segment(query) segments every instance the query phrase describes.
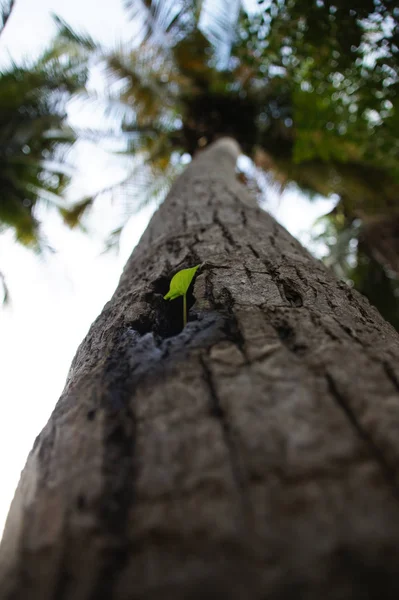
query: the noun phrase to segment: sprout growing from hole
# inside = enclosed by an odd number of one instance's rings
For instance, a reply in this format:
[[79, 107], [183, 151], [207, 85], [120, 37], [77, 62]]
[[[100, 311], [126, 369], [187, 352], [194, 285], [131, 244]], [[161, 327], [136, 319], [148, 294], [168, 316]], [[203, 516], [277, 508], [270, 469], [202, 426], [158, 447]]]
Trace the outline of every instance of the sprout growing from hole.
[[175, 274], [171, 280], [170, 284], [170, 288], [168, 292], [164, 297], [165, 300], [172, 300], [177, 298], [183, 295], [183, 326], [186, 326], [187, 322], [187, 299], [186, 297], [188, 289], [200, 265], [198, 265], [191, 268], [181, 270]]

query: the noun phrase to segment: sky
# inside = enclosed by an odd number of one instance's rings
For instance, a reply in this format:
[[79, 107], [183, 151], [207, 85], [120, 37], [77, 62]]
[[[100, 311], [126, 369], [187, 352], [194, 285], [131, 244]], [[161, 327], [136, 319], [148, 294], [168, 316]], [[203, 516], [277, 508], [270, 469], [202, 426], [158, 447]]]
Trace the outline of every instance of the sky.
[[[11, 306], [0, 310], [0, 465], [1, 481], [0, 504], [0, 534], [22, 469], [35, 438], [46, 423], [62, 390], [71, 361], [80, 342], [116, 287], [124, 264], [145, 229], [154, 207], [150, 205], [140, 213], [132, 216], [122, 236], [120, 253], [103, 253], [105, 237], [115, 223], [116, 207], [105, 198], [91, 216], [88, 223], [89, 233], [67, 230], [55, 214], [45, 214], [45, 233], [56, 252], [39, 257], [16, 244], [10, 231], [0, 235], [0, 269], [5, 275], [12, 298]], [[115, 40], [130, 38], [130, 26], [123, 13], [122, 0], [16, 0], [16, 7], [0, 39], [0, 65], [6, 64], [10, 57], [17, 61], [37, 53], [56, 31], [51, 18], [52, 13], [59, 15], [76, 28], [86, 31], [98, 40], [111, 45]], [[309, 239], [309, 232], [316, 218], [328, 211], [333, 204], [323, 198], [310, 202], [294, 191], [289, 191], [280, 198], [271, 193], [267, 205], [276, 218], [305, 244]], [[91, 148], [81, 147], [82, 172], [74, 184], [76, 193], [88, 191], [95, 180], [99, 187], [116, 173], [115, 163], [104, 154]]]

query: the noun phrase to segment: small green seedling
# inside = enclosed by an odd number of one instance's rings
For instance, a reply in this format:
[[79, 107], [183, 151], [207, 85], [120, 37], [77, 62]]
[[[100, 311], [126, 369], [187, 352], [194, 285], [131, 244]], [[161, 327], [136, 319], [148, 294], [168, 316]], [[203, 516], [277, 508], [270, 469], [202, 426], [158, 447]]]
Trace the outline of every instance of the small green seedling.
[[177, 298], [183, 295], [183, 325], [186, 326], [187, 322], [187, 305], [186, 294], [196, 272], [201, 265], [196, 266], [191, 268], [181, 270], [175, 274], [171, 280], [170, 284], [170, 288], [168, 292], [164, 297], [165, 300], [172, 300]]

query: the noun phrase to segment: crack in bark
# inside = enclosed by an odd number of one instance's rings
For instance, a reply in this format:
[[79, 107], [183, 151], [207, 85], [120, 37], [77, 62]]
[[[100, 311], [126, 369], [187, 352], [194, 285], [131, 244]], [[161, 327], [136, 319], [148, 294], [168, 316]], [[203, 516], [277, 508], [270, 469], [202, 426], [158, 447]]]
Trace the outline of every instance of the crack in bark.
[[245, 340], [239, 326], [238, 320], [234, 312], [234, 299], [229, 289], [225, 287], [222, 288], [218, 299], [215, 298], [212, 277], [212, 271], [210, 270], [206, 273], [205, 284], [205, 293], [207, 299], [218, 312], [225, 316], [225, 324], [223, 328], [223, 331], [227, 339], [233, 342], [238, 348], [245, 359], [245, 362], [249, 362], [245, 346]]
[[317, 328], [321, 328], [324, 333], [332, 340], [335, 342], [342, 343], [342, 340], [335, 334], [329, 329], [323, 321], [323, 315], [312, 311], [309, 311], [309, 316], [311, 321], [314, 325]]
[[[326, 380], [330, 394], [335, 400], [337, 404], [343, 411], [351, 425], [366, 445], [371, 455], [378, 464], [387, 483], [395, 499], [399, 501], [399, 489], [396, 482], [395, 469], [385, 457], [384, 453], [377, 445], [370, 434], [364, 429], [343, 395], [338, 389], [333, 377], [327, 371], [324, 376]], [[297, 344], [295, 329], [285, 320], [276, 319], [275, 314], [269, 314], [269, 321], [273, 326], [283, 344], [295, 355], [299, 358], [307, 353], [307, 347], [302, 344]], [[399, 388], [399, 383], [389, 364], [385, 362], [383, 364], [389, 378], [394, 384], [397, 390]]]
[[262, 261], [265, 266], [267, 270], [269, 275], [272, 277], [273, 281], [277, 284], [280, 278], [279, 271], [279, 266], [281, 265], [273, 265], [272, 262], [267, 259], [263, 258]]
[[187, 230], [187, 215], [186, 208], [184, 208], [182, 212], [182, 228], [184, 231]]
[[280, 280], [277, 286], [281, 286], [280, 293], [282, 292], [285, 298], [290, 305], [299, 308], [303, 306], [303, 300], [302, 296], [294, 286], [292, 282], [288, 280]]
[[252, 275], [253, 271], [252, 271], [245, 265], [244, 264], [244, 269], [249, 281], [251, 282], [252, 280]]
[[260, 257], [259, 253], [257, 252], [251, 244], [248, 244], [248, 247], [251, 251], [255, 257], [255, 258], [259, 259]]
[[[208, 339], [211, 344], [224, 338], [224, 327], [222, 322], [218, 325], [217, 316], [211, 315], [200, 323], [185, 328], [184, 332], [173, 338], [162, 340], [158, 348], [152, 334], [141, 335], [129, 328], [118, 335], [112, 351], [106, 363], [100, 389], [104, 391], [100, 400], [101, 407], [104, 411], [103, 491], [98, 512], [99, 531], [104, 540], [101, 558], [101, 564], [90, 600], [109, 600], [112, 596], [114, 586], [130, 555], [131, 550], [127, 525], [129, 514], [134, 504], [136, 471], [135, 462], [135, 443], [136, 419], [130, 407], [134, 394], [134, 390], [149, 373], [153, 376], [157, 364], [163, 364], [169, 353], [174, 354], [185, 346], [195, 344], [194, 340], [198, 337], [199, 347], [204, 347], [203, 336], [207, 337], [207, 331], [214, 331], [214, 336]], [[210, 374], [208, 384], [215, 414], [221, 420], [225, 437], [227, 441], [233, 468], [234, 452], [231, 448], [229, 424], [222, 414], [218, 414], [218, 400]], [[59, 584], [61, 589], [65, 588], [68, 573], [61, 569]]]
[[91, 596], [91, 600], [107, 600], [111, 598], [114, 585], [129, 556], [129, 538], [127, 532], [127, 524], [129, 512], [134, 501], [135, 470], [134, 463], [135, 437], [135, 424], [133, 414], [129, 405], [132, 397], [133, 377], [128, 356], [128, 350], [130, 339], [126, 331], [117, 339], [112, 352], [107, 361], [101, 386], [104, 391], [101, 400], [101, 405], [104, 411], [103, 476], [103, 491], [98, 512], [99, 525], [106, 541], [102, 554], [102, 564]]
[[347, 418], [358, 435], [362, 439], [369, 449], [374, 459], [378, 464], [384, 477], [390, 488], [395, 499], [399, 501], [399, 490], [396, 483], [395, 470], [393, 466], [388, 462], [380, 448], [377, 446], [372, 437], [362, 426], [353, 410], [350, 407], [344, 396], [339, 390], [331, 374], [327, 372], [325, 375], [329, 391], [332, 396], [338, 405], [343, 411]]
[[227, 319], [224, 327], [224, 331], [226, 338], [234, 343], [238, 348], [245, 359], [245, 363], [249, 363], [249, 361], [245, 346], [245, 339], [241, 331], [238, 320], [234, 312], [234, 300], [229, 288], [223, 287], [220, 294], [221, 299], [217, 301], [214, 298], [214, 307], [227, 313]]
[[[235, 241], [230, 232], [226, 226], [219, 218], [217, 209], [215, 209], [213, 213], [213, 219], [214, 223], [216, 223], [221, 231], [224, 239], [227, 241], [230, 246], [235, 247], [236, 245]], [[227, 247], [226, 250], [228, 251]]]
[[182, 247], [180, 239], [176, 237], [177, 238], [169, 238], [166, 242], [165, 246], [168, 253], [173, 255], [174, 256], [178, 256], [182, 249]]
[[399, 380], [394, 372], [392, 367], [387, 361], [383, 361], [382, 364], [387, 375], [390, 380], [393, 384], [397, 391], [399, 392]]
[[306, 287], [312, 287], [315, 293], [315, 296], [317, 296], [317, 289], [312, 286], [310, 286], [308, 278], [301, 272], [300, 268], [296, 265], [294, 265], [294, 268], [296, 273], [299, 280], [303, 282]]
[[308, 346], [303, 343], [298, 343], [296, 333], [293, 327], [289, 324], [287, 320], [278, 318], [276, 319], [274, 315], [269, 315], [270, 322], [276, 331], [282, 343], [287, 347], [289, 351], [296, 355], [300, 357], [306, 354], [308, 350]]
[[[243, 268], [238, 268], [240, 267], [235, 268], [235, 271], [240, 272], [246, 272], [247, 276], [251, 279], [253, 274], [259, 274], [268, 275], [268, 271], [261, 271], [253, 269], [250, 269], [244, 264]], [[217, 264], [207, 261], [205, 261], [201, 266], [202, 270], [207, 269], [205, 268], [212, 269], [220, 269], [231, 270], [231, 265], [225, 265]]]
[[211, 305], [215, 307], [216, 305], [214, 294], [213, 275], [212, 271], [208, 270], [206, 273], [205, 278], [205, 296], [207, 300], [211, 303]]
[[[331, 309], [332, 317], [337, 324], [345, 333], [348, 337], [361, 347], [362, 351], [371, 358], [371, 360], [379, 362], [382, 366], [389, 379], [393, 384], [396, 390], [399, 392], [399, 381], [390, 364], [374, 353], [369, 351], [369, 347], [365, 344], [351, 328], [341, 322], [335, 315], [335, 307], [331, 302], [328, 296], [326, 296], [328, 304]], [[347, 288], [348, 293], [346, 295], [349, 302], [354, 302], [357, 308], [362, 315], [364, 311], [360, 310], [361, 306], [359, 301], [355, 297], [345, 283], [339, 286], [341, 290]], [[343, 342], [338, 337], [337, 340]]]
[[340, 289], [343, 290], [346, 295], [349, 302], [354, 305], [356, 309], [360, 312], [361, 316], [371, 325], [375, 328], [375, 321], [372, 319], [370, 317], [363, 307], [361, 300], [364, 302], [368, 302], [365, 297], [359, 295], [355, 295], [352, 290], [347, 284], [343, 282], [339, 282], [339, 284], [343, 283], [343, 285], [339, 285]]
[[296, 289], [295, 282], [288, 278], [284, 278], [280, 275], [279, 266], [274, 266], [268, 259], [263, 259], [262, 261], [273, 281], [276, 285], [279, 291], [282, 300], [287, 302], [291, 306], [299, 308], [303, 306], [303, 298], [301, 293]]
[[359, 338], [355, 332], [353, 332], [351, 328], [341, 323], [337, 317], [333, 313], [332, 316], [334, 320], [343, 331], [347, 334], [349, 338], [356, 342], [357, 345], [361, 347], [362, 351], [371, 358], [371, 360], [379, 362], [381, 364], [389, 379], [393, 384], [396, 390], [399, 391], [399, 381], [396, 376], [388, 362], [384, 360], [373, 352], [369, 352], [369, 348]]
[[209, 391], [210, 407], [210, 414], [219, 421], [225, 445], [227, 449], [231, 468], [232, 476], [239, 494], [244, 523], [246, 522], [250, 514], [248, 487], [248, 483], [244, 468], [241, 463], [231, 427], [225, 410], [221, 404], [211, 370], [203, 354], [200, 354], [199, 358], [203, 373], [203, 378]]
[[364, 345], [362, 343], [359, 339], [356, 333], [348, 326], [339, 321], [339, 319], [333, 315], [334, 320], [335, 320], [342, 330], [352, 339], [364, 349]]
[[195, 245], [199, 242], [198, 235], [196, 235], [193, 243], [189, 244], [189, 254], [185, 257], [185, 261], [192, 261], [193, 265], [201, 263], [201, 259], [199, 255], [195, 249]]

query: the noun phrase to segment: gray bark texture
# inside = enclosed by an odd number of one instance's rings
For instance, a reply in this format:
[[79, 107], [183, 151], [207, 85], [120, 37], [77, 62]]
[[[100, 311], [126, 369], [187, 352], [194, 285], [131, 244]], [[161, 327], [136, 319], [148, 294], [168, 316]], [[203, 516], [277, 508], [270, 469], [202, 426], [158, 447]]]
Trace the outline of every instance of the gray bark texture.
[[[116, 291], [78, 349], [64, 391], [50, 419], [31, 451], [10, 511], [0, 552], [0, 598], [4, 600], [365, 600], [399, 599], [399, 337], [365, 299], [337, 280], [251, 198], [233, 174], [238, 149], [233, 141], [224, 138], [195, 158], [156, 213], [127, 264]], [[163, 299], [174, 272], [202, 263], [188, 297], [189, 323], [182, 330], [182, 303]]]

